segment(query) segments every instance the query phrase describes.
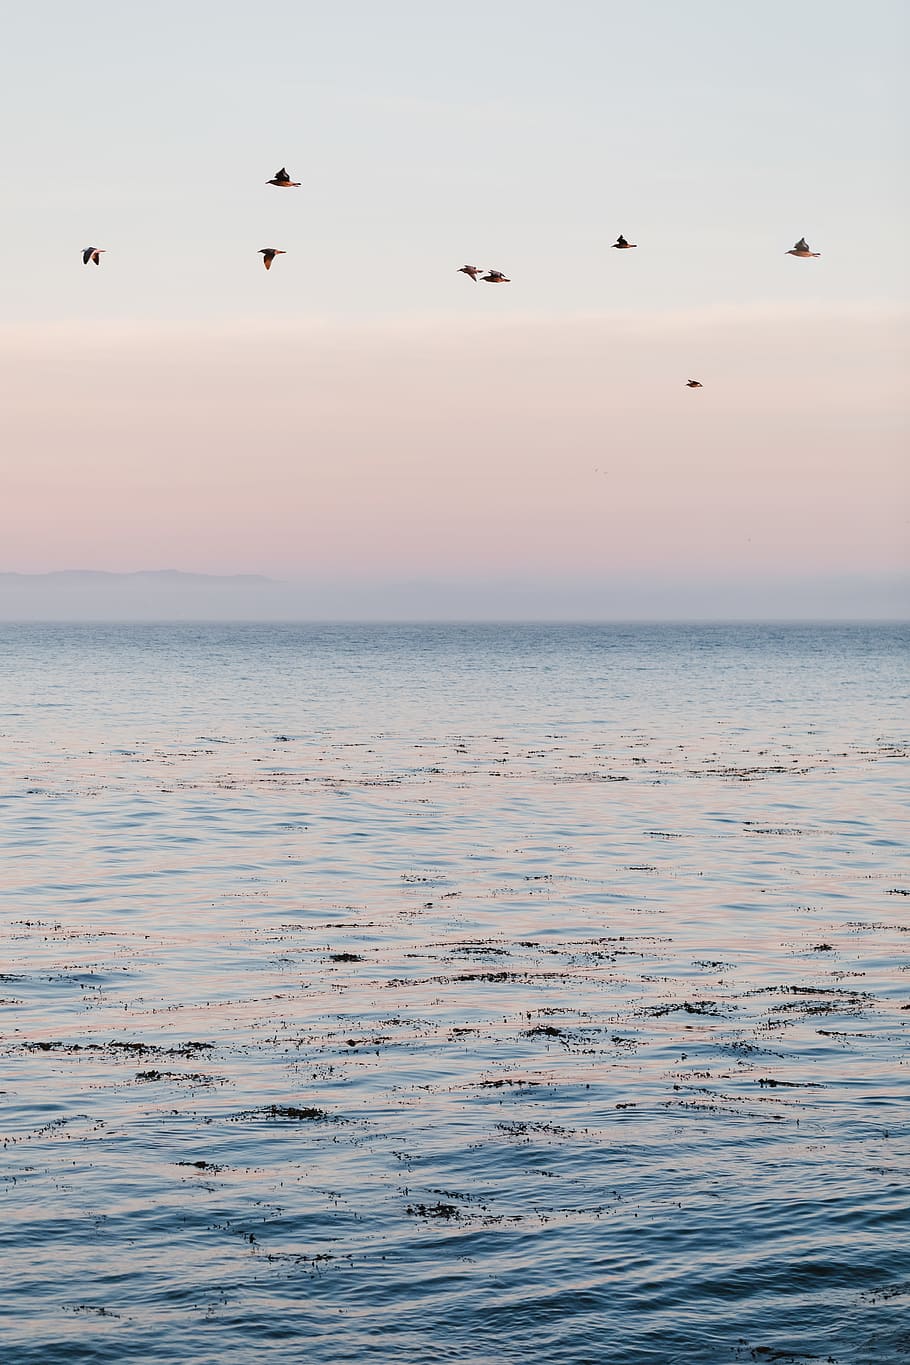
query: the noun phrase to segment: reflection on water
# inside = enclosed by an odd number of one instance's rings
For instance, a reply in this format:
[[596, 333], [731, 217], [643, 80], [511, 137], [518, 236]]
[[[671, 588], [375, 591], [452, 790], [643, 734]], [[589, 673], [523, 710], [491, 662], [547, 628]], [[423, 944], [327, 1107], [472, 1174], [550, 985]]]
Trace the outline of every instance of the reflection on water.
[[5, 1358], [18, 1362], [159, 1361], [595, 1362], [900, 1361], [908, 1356], [907, 870], [900, 839], [907, 761], [900, 628], [45, 626], [0, 628], [3, 947], [0, 987]]

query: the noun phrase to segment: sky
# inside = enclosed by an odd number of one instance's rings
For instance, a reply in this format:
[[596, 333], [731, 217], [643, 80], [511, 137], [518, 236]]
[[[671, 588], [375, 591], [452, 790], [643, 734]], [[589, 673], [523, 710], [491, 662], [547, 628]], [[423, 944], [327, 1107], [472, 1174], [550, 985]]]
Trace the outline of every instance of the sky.
[[[903, 2], [732, 5], [726, 0], [413, 3], [272, 4], [258, 16], [241, 4], [164, 1], [142, 10], [100, 0], [90, 10], [39, 0], [5, 15], [0, 63], [0, 114], [7, 129], [0, 223], [0, 403], [3, 415], [0, 571], [177, 569], [205, 573], [259, 573], [329, 589], [367, 587], [379, 615], [404, 584], [425, 585], [418, 614], [483, 596], [487, 606], [565, 585], [623, 616], [623, 595], [672, 589], [684, 615], [688, 583], [702, 613], [736, 614], [736, 584], [751, 614], [811, 585], [821, 609], [890, 615], [906, 573], [910, 503], [906, 470], [907, 211], [905, 71], [910, 13]], [[457, 271], [465, 262], [504, 270], [510, 285], [475, 284]], [[264, 184], [282, 164], [303, 187], [282, 192]], [[804, 234], [821, 258], [802, 262], [784, 253]], [[266, 274], [257, 251], [265, 245], [287, 250]], [[107, 248], [100, 269], [80, 262], [87, 244]], [[637, 250], [610, 250], [621, 231]]]

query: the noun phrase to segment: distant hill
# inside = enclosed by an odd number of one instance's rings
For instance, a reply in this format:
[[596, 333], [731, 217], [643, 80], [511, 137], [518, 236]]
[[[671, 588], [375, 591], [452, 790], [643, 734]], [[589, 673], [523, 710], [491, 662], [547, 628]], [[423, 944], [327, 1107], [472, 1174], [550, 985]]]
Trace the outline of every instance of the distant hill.
[[256, 574], [214, 575], [167, 570], [120, 573], [90, 570], [77, 570], [30, 574], [0, 571], [0, 620], [72, 620], [233, 619], [275, 614], [276, 601], [283, 586], [276, 580]]
[[62, 588], [87, 586], [134, 589], [145, 585], [183, 588], [198, 586], [259, 586], [278, 582], [263, 575], [250, 574], [234, 575], [214, 575], [173, 570], [156, 570], [121, 573], [98, 570], [72, 570], [37, 573], [0, 572], [0, 587], [36, 588], [45, 586]]
[[639, 621], [906, 620], [910, 614], [910, 584], [904, 574], [755, 577], [738, 579], [681, 579], [636, 573], [593, 579], [523, 578], [446, 581], [429, 579], [318, 579], [284, 581], [257, 574], [214, 575], [167, 570], [128, 573], [78, 570], [35, 574], [0, 572], [0, 621], [491, 621]]

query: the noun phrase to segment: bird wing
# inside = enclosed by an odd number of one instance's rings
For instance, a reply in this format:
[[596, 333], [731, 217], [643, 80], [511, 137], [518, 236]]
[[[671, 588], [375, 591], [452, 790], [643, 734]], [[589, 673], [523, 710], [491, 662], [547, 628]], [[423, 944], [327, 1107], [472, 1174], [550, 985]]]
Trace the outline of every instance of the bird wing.
[[805, 238], [803, 236], [795, 245], [794, 250], [803, 251], [807, 251], [810, 249]]
[[94, 250], [94, 249], [90, 247], [85, 249], [82, 254], [83, 264], [87, 264], [91, 258]]
[[274, 178], [280, 181], [289, 181], [290, 177], [286, 169], [282, 168], [277, 171]]

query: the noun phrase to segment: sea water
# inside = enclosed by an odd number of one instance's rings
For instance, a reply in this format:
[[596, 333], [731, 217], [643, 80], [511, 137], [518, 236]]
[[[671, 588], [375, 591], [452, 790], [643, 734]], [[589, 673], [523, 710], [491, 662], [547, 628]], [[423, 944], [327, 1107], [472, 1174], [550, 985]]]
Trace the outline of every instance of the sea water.
[[172, 625], [0, 626], [0, 1247], [0, 1359], [20, 1365], [84, 1362], [531, 1362], [549, 1365], [709, 1365], [756, 1360], [882, 1365], [910, 1357], [908, 872], [901, 834], [907, 794], [906, 630], [898, 626]]

